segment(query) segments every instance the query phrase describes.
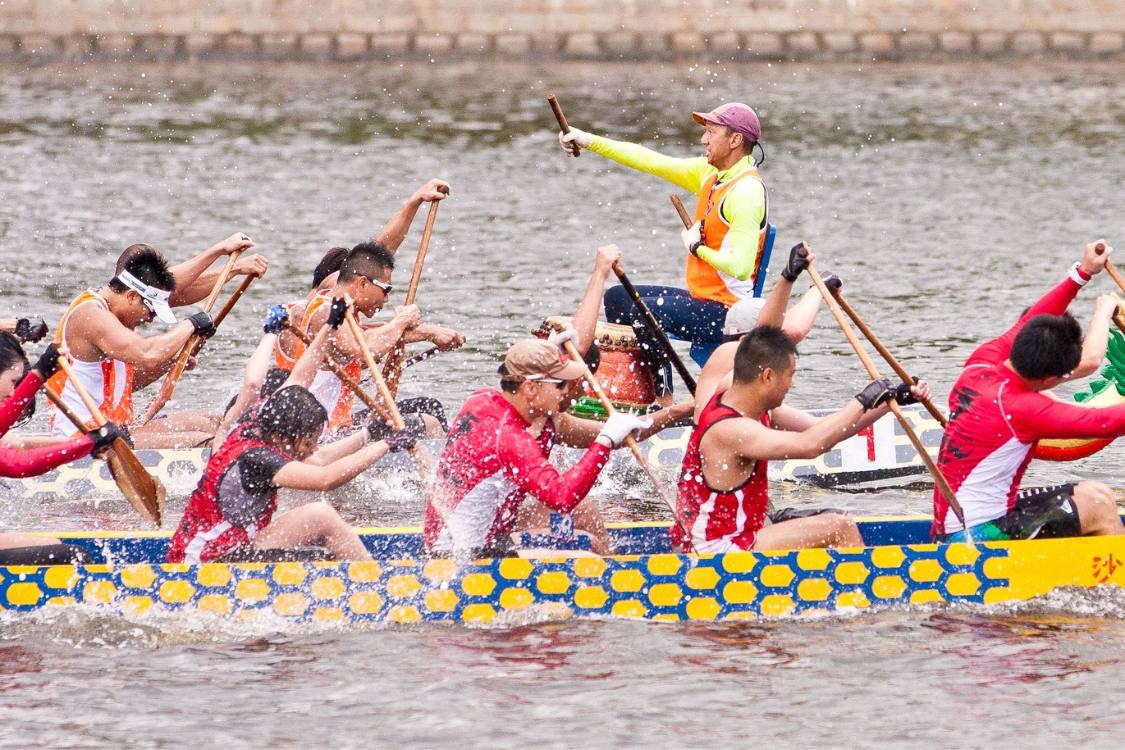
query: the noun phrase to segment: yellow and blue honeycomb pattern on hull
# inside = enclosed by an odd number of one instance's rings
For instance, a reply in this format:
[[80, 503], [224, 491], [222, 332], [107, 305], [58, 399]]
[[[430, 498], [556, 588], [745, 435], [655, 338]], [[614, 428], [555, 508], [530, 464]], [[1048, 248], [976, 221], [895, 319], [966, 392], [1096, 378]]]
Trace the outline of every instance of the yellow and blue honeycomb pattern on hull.
[[264, 612], [302, 622], [488, 622], [505, 612], [536, 606], [564, 609], [576, 616], [618, 616], [670, 621], [732, 619], [797, 615], [858, 607], [939, 602], [987, 603], [1035, 597], [1063, 585], [1125, 584], [1125, 539], [1105, 538], [950, 545], [893, 545], [851, 550], [808, 550], [777, 553], [737, 553], [700, 558], [671, 554], [556, 560], [496, 559], [461, 566], [450, 560], [385, 560], [355, 563], [206, 564], [197, 566], [144, 563], [111, 568], [107, 566], [0, 567], [0, 609], [28, 611], [53, 605], [96, 604], [127, 615], [156, 607], [171, 611], [193, 609], [240, 617]]

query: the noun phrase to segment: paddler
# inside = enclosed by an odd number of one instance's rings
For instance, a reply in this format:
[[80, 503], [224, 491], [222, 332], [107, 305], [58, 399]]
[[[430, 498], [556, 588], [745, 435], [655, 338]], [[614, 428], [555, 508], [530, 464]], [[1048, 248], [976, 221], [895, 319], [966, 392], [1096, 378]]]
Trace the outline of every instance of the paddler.
[[[306, 333], [316, 330], [327, 320], [330, 300], [334, 297], [345, 297], [353, 301], [354, 309], [366, 316], [372, 316], [383, 308], [393, 287], [390, 282], [395, 257], [386, 246], [376, 242], [365, 242], [354, 247], [341, 265], [337, 279], [329, 288], [321, 290], [308, 305], [298, 328]], [[430, 341], [444, 351], [455, 349], [464, 344], [464, 337], [453, 329], [421, 323], [421, 313], [416, 305], [398, 306], [394, 316], [386, 323], [364, 329], [364, 339], [374, 358], [379, 360], [392, 350], [401, 338], [407, 342]], [[330, 414], [326, 437], [350, 428], [353, 422], [351, 410], [355, 396], [330, 369], [322, 369], [310, 389]], [[362, 373], [362, 362], [359, 344], [348, 330], [335, 337], [330, 356], [358, 382]], [[435, 411], [435, 399], [404, 399], [399, 408], [415, 413], [421, 410]], [[442, 422], [445, 414], [426, 414], [432, 434], [439, 437], [445, 432]], [[282, 338], [297, 339], [291, 332], [282, 332]], [[295, 345], [296, 353], [304, 350], [299, 341]]]
[[[235, 252], [243, 252], [253, 247], [254, 243], [246, 234], [239, 232], [216, 244], [185, 262], [170, 267], [169, 270], [177, 286], [169, 296], [169, 306], [173, 308], [194, 304], [206, 298], [212, 291], [221, 271], [221, 266], [212, 267], [216, 260]], [[263, 277], [268, 269], [268, 260], [260, 254], [240, 255], [234, 264], [230, 278], [248, 275]], [[143, 250], [158, 252], [148, 244], [133, 244], [118, 257], [115, 273], [120, 273], [124, 268], [125, 262], [134, 255]]]
[[[317, 442], [329, 416], [311, 392], [299, 385], [286, 384], [255, 410], [253, 418], [229, 437], [210, 459], [171, 542], [167, 558], [169, 562], [271, 562], [334, 559], [352, 561], [372, 559], [360, 538], [326, 502], [305, 504], [274, 518], [279, 488], [326, 491], [342, 486], [390, 452], [413, 448], [417, 435], [407, 430], [376, 441], [364, 430], [320, 448]], [[329, 301], [330, 313], [305, 357], [317, 358], [311, 368], [318, 367], [327, 348], [323, 344], [337, 333], [347, 307], [345, 300]]]
[[[1005, 334], [978, 347], [968, 359], [949, 396], [950, 417], [937, 462], [960, 502], [973, 541], [1125, 534], [1112, 489], [1103, 483], [1090, 480], [1022, 490], [1020, 484], [1037, 441], [1046, 439], [1114, 438], [1125, 434], [1125, 405], [1099, 408], [1061, 402], [1044, 392], [1068, 380], [1084, 358], [1081, 325], [1066, 311], [1081, 289], [1104, 268], [1113, 251], [1101, 240], [1088, 244], [1080, 261], [1073, 265], [1064, 279], [1029, 308]], [[964, 530], [941, 493], [935, 488], [933, 538], [939, 542], [965, 541]], [[1110, 321], [1119, 306], [1112, 296], [1099, 296], [1087, 341], [1100, 343], [1100, 359], [1104, 355]]]
[[[572, 383], [584, 375], [583, 363], [571, 361], [560, 347], [564, 341], [578, 338], [574, 329], [552, 335], [551, 339], [521, 341], [510, 348], [500, 369], [500, 389], [487, 388], [473, 392], [454, 420], [440, 463], [433, 494], [426, 508], [424, 544], [435, 555], [465, 557], [510, 557], [518, 554], [511, 532], [525, 529], [516, 520], [526, 499], [534, 498], [553, 512], [574, 515], [574, 527], [589, 536], [594, 554], [609, 554], [613, 550], [595, 502], [586, 497], [607, 462], [611, 450], [620, 446], [631, 433], [643, 439], [689, 414], [691, 402], [665, 409], [646, 419], [616, 411], [605, 423], [573, 417], [565, 412]], [[561, 473], [548, 460], [555, 442], [587, 449], [574, 467]]]
[[[134, 422], [133, 392], [159, 379], [167, 372], [187, 340], [195, 333], [207, 339], [216, 332], [212, 315], [201, 311], [178, 323], [168, 301], [177, 286], [164, 257], [146, 246], [132, 254], [106, 286], [85, 291], [71, 302], [56, 331], [55, 342], [68, 348], [73, 368], [88, 393], [94, 398], [105, 418], [123, 428]], [[197, 446], [211, 439], [222, 415], [213, 411], [197, 410], [171, 414], [130, 431], [137, 448], [172, 448]], [[62, 370], [50, 379], [51, 386], [77, 414], [93, 423], [90, 411]], [[52, 406], [52, 435], [68, 438], [78, 430]], [[173, 327], [166, 332], [146, 339], [135, 332], [138, 327], [157, 318]]]
[[[667, 333], [693, 343], [693, 358], [701, 364], [722, 341], [722, 332], [728, 309], [740, 300], [754, 297], [755, 269], [767, 235], [768, 193], [751, 152], [761, 138], [761, 125], [755, 112], [745, 104], [728, 102], [709, 112], [693, 112], [694, 119], [705, 128], [701, 141], [706, 150], [706, 157], [672, 158], [635, 144], [617, 141], [575, 129], [558, 137], [566, 154], [574, 155], [577, 148], [593, 151], [629, 167], [654, 174], [698, 196], [694, 225], [682, 234], [687, 252], [687, 289], [659, 286], [636, 287]], [[605, 293], [606, 317], [611, 323], [630, 325], [639, 316], [623, 287], [613, 287]], [[655, 344], [644, 351], [657, 356], [649, 363], [665, 374], [658, 395], [671, 388], [670, 370], [665, 367]]]
[[685, 452], [677, 496], [677, 515], [693, 536], [689, 542], [677, 524], [670, 531], [674, 547], [685, 552], [719, 554], [731, 551], [863, 546], [863, 541], [855, 522], [845, 514], [825, 513], [766, 525], [768, 504], [768, 461], [795, 458], [813, 459], [887, 414], [890, 399], [904, 405], [930, 396], [926, 383], [894, 386], [886, 378], [872, 382], [837, 413], [819, 419], [782, 403], [791, 387], [796, 367], [796, 344], [780, 327], [760, 325], [744, 335], [737, 348], [729, 387], [724, 382], [704, 406]]
[[[0, 437], [34, 414], [35, 395], [57, 368], [58, 349], [49, 346], [34, 365], [30, 367], [17, 337], [7, 332], [0, 332]], [[123, 434], [113, 424], [107, 424], [89, 434], [51, 445], [21, 450], [0, 442], [0, 478], [22, 478], [42, 475], [62, 465], [102, 450]], [[14, 533], [0, 533], [0, 565], [47, 565], [80, 563], [88, 558], [81, 548], [61, 544], [59, 539], [48, 536]]]

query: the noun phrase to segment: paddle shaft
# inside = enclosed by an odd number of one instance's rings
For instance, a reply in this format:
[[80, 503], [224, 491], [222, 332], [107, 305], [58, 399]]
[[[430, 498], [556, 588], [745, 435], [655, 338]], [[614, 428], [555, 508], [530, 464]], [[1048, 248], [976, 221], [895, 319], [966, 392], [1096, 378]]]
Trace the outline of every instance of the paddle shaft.
[[[913, 384], [913, 379], [844, 298], [838, 291], [835, 295], [836, 301], [848, 316], [870, 342], [903, 382], [907, 384]], [[944, 414], [934, 405], [930, 399], [926, 399], [921, 402], [933, 417], [945, 428], [948, 421]]]
[[421, 362], [433, 357], [440, 353], [440, 348], [435, 346], [408, 358], [403, 363], [403, 368], [407, 368]]
[[693, 223], [691, 216], [686, 209], [678, 195], [672, 195], [671, 200], [685, 228], [690, 228]]
[[[215, 326], [218, 327], [225, 319], [256, 277], [248, 274], [221, 309], [214, 319]], [[201, 349], [205, 340], [200, 338], [196, 343], [192, 351], [192, 356], [195, 356]]]
[[[651, 466], [644, 457], [637, 442], [632, 435], [627, 435], [625, 441], [638, 462], [649, 477], [661, 498], [669, 508], [675, 521], [695, 551], [695, 547], [691, 534], [680, 519], [674, 503], [666, 494], [662, 485]], [[567, 340], [564, 344], [566, 352], [573, 361], [582, 363], [585, 371], [583, 376], [588, 382], [606, 411], [610, 415], [614, 414], [616, 410], [609, 398], [571, 341]]]
[[[349, 375], [343, 367], [329, 358], [326, 358], [326, 363], [336, 376], [364, 402], [378, 418], [386, 420], [390, 418], [389, 413], [383, 404], [364, 390], [358, 382]], [[291, 324], [287, 324], [287, 329], [297, 337], [306, 347], [311, 346], [312, 338], [302, 331]]]
[[614, 262], [613, 271], [638, 310], [644, 323], [666, 354], [690, 392], [694, 397], [697, 383], [674, 348], [659, 322], [618, 263]]
[[[139, 422], [140, 427], [146, 425], [153, 419], [172, 397], [177, 384], [193, 354], [201, 348], [203, 339], [194, 333], [185, 343], [167, 376], [165, 378], [157, 395]], [[242, 251], [236, 251], [231, 253], [203, 307], [204, 312], [210, 312], [214, 305], [222, 288], [233, 271], [234, 265]]]
[[[888, 404], [892, 412], [899, 421], [915, 449], [927, 467], [939, 489], [945, 497], [967, 534], [968, 529], [965, 523], [963, 511], [952, 489], [921, 441], [910, 422], [906, 418], [897, 403], [892, 399]], [[810, 263], [807, 270], [811, 278], [823, 296], [827, 305], [870, 376], [875, 380], [880, 377], [877, 369], [849, 324], [835, 297], [830, 293], [815, 267]]]
[[[434, 226], [439, 205], [439, 201], [432, 201], [429, 209], [405, 302], [406, 306], [414, 304]], [[382, 373], [393, 396], [397, 394], [397, 386], [401, 377], [406, 350], [404, 341], [400, 338], [387, 361]], [[447, 188], [442, 191], [447, 193]]]
[[[547, 99], [557, 121], [563, 134], [569, 134], [571, 131], [561, 107], [554, 94], [549, 94]], [[581, 151], [577, 144], [571, 143], [570, 146], [572, 154], [576, 157], [580, 156]]]
[[[403, 431], [406, 425], [398, 409], [393, 396], [387, 386], [363, 336], [363, 332], [352, 310], [348, 308], [345, 318], [357, 343], [364, 361], [386, 405], [389, 420], [396, 431]], [[429, 473], [434, 459], [418, 444], [409, 450], [419, 471], [428, 497], [433, 497], [433, 489]], [[435, 508], [444, 520], [444, 515], [434, 502]]]

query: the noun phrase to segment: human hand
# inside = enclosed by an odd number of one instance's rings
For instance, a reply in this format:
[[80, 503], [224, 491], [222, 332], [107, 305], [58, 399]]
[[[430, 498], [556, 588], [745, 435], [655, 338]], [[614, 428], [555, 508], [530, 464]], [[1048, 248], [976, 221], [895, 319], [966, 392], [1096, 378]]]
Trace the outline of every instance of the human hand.
[[595, 275], [601, 276], [607, 278], [612, 271], [613, 267], [622, 258], [622, 252], [616, 244], [611, 244], [598, 248], [596, 253], [595, 270]]
[[413, 194], [412, 199], [424, 202], [433, 202], [440, 201], [447, 197], [450, 193], [450, 184], [437, 178], [430, 180], [421, 187]]
[[565, 133], [560, 132], [558, 137], [560, 145], [568, 156], [578, 156], [580, 149], [588, 148], [592, 144], [593, 136], [581, 130], [571, 127], [569, 133]]
[[417, 305], [403, 305], [396, 308], [394, 320], [403, 325], [406, 330], [412, 329], [421, 323], [421, 315], [420, 310]]
[[429, 338], [432, 343], [436, 345], [439, 351], [450, 351], [458, 348], [464, 344], [465, 340], [464, 336], [453, 329], [437, 326]]
[[1111, 319], [1121, 308], [1119, 300], [1111, 294], [1103, 294], [1097, 298], [1095, 307], [1094, 318], [1103, 318], [1107, 320]]
[[820, 272], [821, 278], [828, 290], [834, 295], [838, 293], [842, 287], [843, 283], [839, 276], [833, 272], [829, 271]]
[[285, 306], [279, 304], [271, 306], [268, 310], [266, 322], [263, 327], [264, 333], [279, 335], [285, 328], [289, 322], [289, 313]]
[[637, 415], [625, 412], [614, 412], [608, 418], [599, 435], [607, 438], [613, 446], [617, 447], [625, 441], [628, 437], [641, 430], [646, 429], [652, 425], [652, 420], [639, 417]]
[[331, 304], [328, 318], [326, 322], [329, 327], [333, 330], [338, 330], [344, 322], [348, 308], [348, 304], [345, 298], [333, 298]]
[[99, 457], [102, 452], [111, 447], [113, 442], [119, 438], [126, 440], [126, 435], [114, 422], [107, 422], [102, 426], [93, 430], [88, 433], [93, 442], [94, 448], [92, 452], [95, 456]]
[[916, 377], [912, 377], [913, 384], [900, 383], [895, 388], [895, 401], [900, 405], [908, 405], [930, 400], [932, 397], [928, 384]]
[[688, 252], [697, 257], [697, 251], [702, 244], [702, 222], [698, 221], [681, 232], [681, 238]]
[[862, 403], [865, 412], [878, 407], [897, 396], [897, 391], [888, 378], [882, 378], [873, 381], [859, 393], [855, 395], [855, 399]]
[[[781, 271], [781, 277], [790, 283], [795, 282], [799, 275], [808, 268], [809, 264], [815, 260], [815, 255], [806, 242], [802, 241], [791, 248], [790, 255], [786, 266]], [[806, 255], [800, 254], [803, 249]]]
[[1095, 275], [1103, 270], [1106, 264], [1110, 259], [1112, 249], [1103, 238], [1086, 245], [1083, 256], [1079, 264], [1082, 271], [1090, 276]]
[[556, 346], [565, 351], [565, 343], [569, 341], [572, 345], [577, 346], [579, 338], [577, 331], [571, 323], [566, 323], [563, 330], [551, 333], [547, 338], [547, 342]]
[[60, 355], [59, 350], [53, 345], [49, 345], [41, 355], [36, 363], [33, 367], [40, 375], [42, 380], [45, 382], [59, 369], [58, 363], [58, 359]]
[[222, 254], [227, 255], [237, 251], [243, 251], [254, 246], [253, 242], [245, 233], [237, 232], [218, 244]]
[[195, 334], [204, 339], [209, 339], [214, 335], [217, 329], [213, 317], [209, 312], [201, 311], [194, 314], [188, 318], [188, 322], [193, 326]]
[[239, 275], [254, 276], [260, 278], [264, 276], [267, 272], [269, 263], [267, 258], [259, 254], [252, 254], [247, 256], [240, 256], [234, 265], [233, 270], [233, 275]]
[[21, 343], [37, 343], [48, 334], [48, 328], [44, 320], [40, 318], [18, 318], [14, 333]]

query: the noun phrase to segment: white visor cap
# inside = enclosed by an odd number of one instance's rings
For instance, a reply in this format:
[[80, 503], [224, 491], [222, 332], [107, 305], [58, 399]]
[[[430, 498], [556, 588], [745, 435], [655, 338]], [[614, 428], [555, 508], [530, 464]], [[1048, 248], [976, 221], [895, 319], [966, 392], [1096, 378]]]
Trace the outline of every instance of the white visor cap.
[[178, 322], [168, 303], [170, 295], [169, 291], [162, 290], [148, 285], [131, 275], [128, 271], [122, 270], [116, 277], [121, 283], [140, 294], [150, 308], [161, 321], [167, 324], [174, 324]]
[[723, 336], [734, 336], [747, 333], [755, 327], [758, 317], [764, 306], [765, 298], [751, 298], [740, 300], [728, 309], [723, 330]]

